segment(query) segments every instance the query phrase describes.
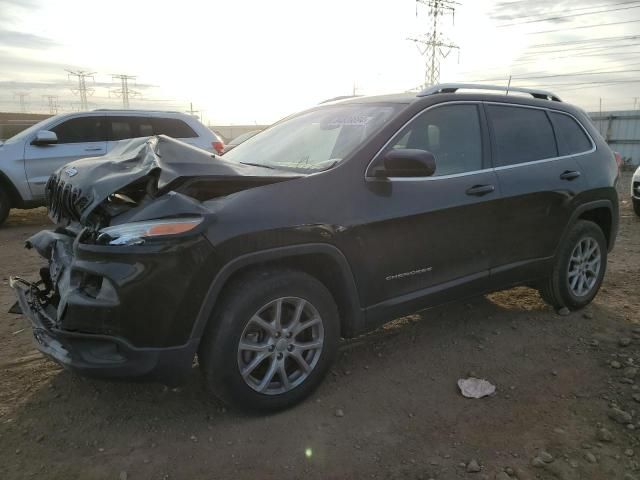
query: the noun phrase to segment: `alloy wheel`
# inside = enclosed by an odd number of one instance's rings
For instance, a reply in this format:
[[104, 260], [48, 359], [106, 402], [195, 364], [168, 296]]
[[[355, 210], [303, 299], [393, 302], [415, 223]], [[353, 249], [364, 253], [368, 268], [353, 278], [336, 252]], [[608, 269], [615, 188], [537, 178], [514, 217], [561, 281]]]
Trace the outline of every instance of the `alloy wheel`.
[[596, 285], [602, 262], [602, 258], [599, 243], [593, 238], [588, 236], [580, 239], [573, 250], [569, 262], [567, 280], [570, 292], [577, 297], [583, 297], [589, 294]]
[[259, 393], [269, 395], [279, 395], [295, 388], [306, 380], [316, 365], [322, 353], [324, 334], [323, 322], [316, 308], [306, 300], [296, 297], [283, 297], [272, 301], [260, 308], [249, 320], [241, 336], [238, 346], [238, 366], [240, 373], [246, 384]]

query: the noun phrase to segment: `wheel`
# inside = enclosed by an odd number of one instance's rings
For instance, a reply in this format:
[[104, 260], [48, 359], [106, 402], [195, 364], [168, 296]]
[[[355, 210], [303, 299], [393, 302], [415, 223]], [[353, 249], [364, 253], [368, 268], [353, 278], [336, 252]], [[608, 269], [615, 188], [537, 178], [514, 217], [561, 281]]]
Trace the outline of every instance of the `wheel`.
[[6, 191], [0, 187], [0, 225], [2, 225], [8, 217], [11, 206], [10, 198]]
[[633, 207], [634, 211], [637, 216], [640, 216], [640, 200], [634, 198], [632, 204], [633, 202]]
[[319, 385], [335, 358], [340, 332], [338, 311], [332, 296], [323, 284], [308, 274], [290, 270], [271, 270], [245, 276], [231, 285], [209, 323], [199, 349], [199, 360], [207, 386], [215, 395], [228, 404], [250, 410], [273, 411], [285, 408], [300, 402]]
[[573, 310], [582, 308], [591, 302], [597, 293], [602, 283], [607, 263], [607, 246], [603, 232], [597, 224], [589, 221], [579, 220], [572, 227], [560, 248], [555, 260], [555, 264], [551, 276], [543, 282], [540, 288], [540, 292], [543, 299], [555, 308], [566, 307]]

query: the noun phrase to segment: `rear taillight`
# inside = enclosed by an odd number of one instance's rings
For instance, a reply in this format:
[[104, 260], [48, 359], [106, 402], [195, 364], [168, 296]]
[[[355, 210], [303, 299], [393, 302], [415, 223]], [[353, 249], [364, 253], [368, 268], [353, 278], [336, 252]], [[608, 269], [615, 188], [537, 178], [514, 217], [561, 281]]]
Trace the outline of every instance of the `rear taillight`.
[[623, 164], [623, 159], [620, 153], [618, 152], [614, 152], [615, 159], [618, 167], [618, 170], [620, 170]]
[[218, 154], [222, 154], [224, 151], [225, 146], [223, 142], [221, 141], [214, 141], [216, 142], [212, 142], [212, 147]]

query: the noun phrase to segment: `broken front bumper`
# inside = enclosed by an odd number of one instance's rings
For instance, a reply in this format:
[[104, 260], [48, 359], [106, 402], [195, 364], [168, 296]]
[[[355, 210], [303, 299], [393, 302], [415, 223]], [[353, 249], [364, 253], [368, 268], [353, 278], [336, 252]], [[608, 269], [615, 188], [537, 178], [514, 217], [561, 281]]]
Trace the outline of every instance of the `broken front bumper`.
[[16, 294], [21, 311], [30, 321], [36, 348], [65, 367], [85, 375], [108, 377], [149, 377], [171, 384], [178, 383], [190, 371], [199, 340], [192, 334], [194, 321], [208, 285], [200, 275], [208, 274], [210, 266], [206, 260], [212, 250], [209, 243], [202, 237], [179, 243], [113, 247], [81, 244], [74, 237], [51, 232], [42, 232], [28, 241], [50, 264], [41, 270], [41, 280], [35, 284], [13, 276], [10, 283]]
[[55, 309], [50, 305], [43, 305], [41, 298], [44, 292], [38, 285], [27, 282], [18, 277], [11, 277], [10, 285], [16, 293], [21, 312], [27, 317], [31, 324], [35, 346], [43, 353], [68, 369], [87, 376], [102, 377], [147, 377], [171, 384], [179, 383], [191, 364], [197, 343], [177, 347], [157, 348], [137, 348], [120, 338], [112, 336], [65, 331], [54, 326], [57, 322]]

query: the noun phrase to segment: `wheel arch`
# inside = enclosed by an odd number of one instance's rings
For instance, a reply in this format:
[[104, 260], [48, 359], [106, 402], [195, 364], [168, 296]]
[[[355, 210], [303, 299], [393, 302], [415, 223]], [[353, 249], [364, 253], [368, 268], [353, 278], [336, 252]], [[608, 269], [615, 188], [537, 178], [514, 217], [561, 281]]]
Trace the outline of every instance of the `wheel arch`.
[[607, 242], [607, 248], [610, 252], [614, 246], [617, 233], [618, 225], [617, 208], [614, 209], [613, 203], [609, 199], [604, 199], [586, 203], [578, 206], [574, 212], [567, 228], [565, 231], [565, 236], [569, 229], [569, 226], [574, 224], [577, 220], [585, 220], [590, 221], [598, 225], [602, 230]]
[[12, 207], [20, 207], [23, 205], [24, 201], [18, 190], [13, 183], [9, 178], [4, 172], [0, 171], [0, 188], [6, 189], [10, 199]]
[[218, 273], [210, 285], [193, 327], [191, 338], [201, 338], [218, 300], [224, 293], [224, 289], [240, 276], [256, 269], [280, 267], [300, 270], [313, 276], [322, 282], [332, 295], [340, 313], [341, 335], [345, 337], [353, 337], [364, 331], [364, 313], [361, 307], [358, 293], [352, 272], [347, 259], [337, 247], [327, 244], [306, 244], [295, 246], [283, 247], [254, 252], [238, 257], [225, 265]]

